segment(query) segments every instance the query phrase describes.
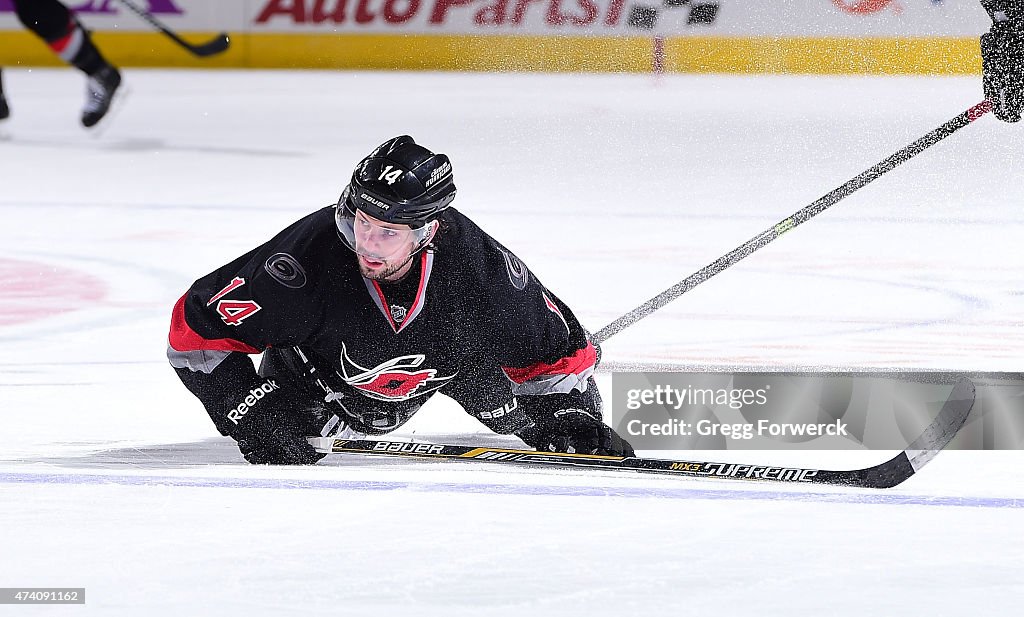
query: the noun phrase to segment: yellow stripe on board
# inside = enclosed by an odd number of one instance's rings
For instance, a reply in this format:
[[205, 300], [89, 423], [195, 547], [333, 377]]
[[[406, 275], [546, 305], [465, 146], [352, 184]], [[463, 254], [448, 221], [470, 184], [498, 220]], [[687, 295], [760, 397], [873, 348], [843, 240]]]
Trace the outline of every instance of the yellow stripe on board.
[[981, 72], [980, 46], [977, 38], [919, 38], [913, 39], [881, 38], [675, 38], [665, 40], [665, 68], [666, 72], [853, 74], [976, 74]]
[[[92, 32], [93, 39], [105, 57], [118, 66], [133, 67], [191, 67], [248, 68], [247, 40], [251, 37], [243, 35], [231, 36], [231, 46], [225, 53], [205, 58], [197, 58], [171, 41], [164, 35], [154, 32], [102, 32]], [[66, 66], [38, 37], [26, 31], [1, 31], [0, 36], [0, 67], [43, 67]], [[217, 33], [178, 33], [190, 43], [201, 43], [211, 40]]]
[[[589, 72], [651, 72], [655, 45], [652, 37], [588, 37], [528, 36], [324, 34], [233, 34], [229, 51], [209, 58], [197, 59], [158, 33], [95, 32], [94, 37], [104, 54], [121, 67], [281, 68]], [[665, 72], [722, 73], [899, 74], [977, 74], [982, 69], [977, 38], [783, 38], [679, 37], [665, 39], [659, 53], [664, 55], [661, 62]], [[61, 62], [37, 37], [25, 31], [0, 31], [0, 66], [62, 66]], [[212, 39], [216, 33], [181, 33], [189, 42], [200, 43]]]

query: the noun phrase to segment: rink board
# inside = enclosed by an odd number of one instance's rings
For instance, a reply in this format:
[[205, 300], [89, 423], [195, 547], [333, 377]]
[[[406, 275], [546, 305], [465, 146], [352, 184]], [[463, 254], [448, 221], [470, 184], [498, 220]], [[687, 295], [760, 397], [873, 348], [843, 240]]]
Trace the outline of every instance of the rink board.
[[[850, 2], [845, 0], [773, 0], [761, 2], [674, 0], [640, 4], [625, 0], [227, 0], [211, 3], [189, 0], [139, 0], [157, 19], [192, 43], [201, 43], [224, 31], [231, 35], [231, 48], [224, 54], [202, 59], [192, 56], [113, 0], [72, 3], [106, 55], [122, 66], [493, 71], [536, 71], [856, 74], [969, 74], [981, 72], [978, 36], [988, 28], [988, 17], [976, 0]], [[12, 12], [11, 0], [0, 0], [0, 66], [59, 66], [60, 62], [42, 42], [22, 28]]]

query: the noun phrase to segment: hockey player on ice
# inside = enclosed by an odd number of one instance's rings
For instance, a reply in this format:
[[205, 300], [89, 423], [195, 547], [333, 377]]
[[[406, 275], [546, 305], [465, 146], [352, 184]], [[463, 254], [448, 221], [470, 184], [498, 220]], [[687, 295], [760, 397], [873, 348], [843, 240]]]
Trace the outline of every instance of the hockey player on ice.
[[[349, 437], [386, 434], [405, 423], [433, 393], [444, 392], [495, 433], [513, 434], [539, 450], [633, 456], [633, 448], [602, 421], [602, 401], [592, 376], [599, 353], [571, 311], [513, 254], [450, 205], [456, 193], [449, 157], [431, 152], [406, 135], [385, 142], [359, 163], [337, 203], [305, 216], [262, 245], [198, 280], [173, 308], [167, 357], [184, 384], [203, 404], [220, 433], [235, 439], [245, 459], [254, 464], [312, 464], [320, 458], [304, 438], [328, 433]], [[258, 374], [247, 354], [264, 353]]]

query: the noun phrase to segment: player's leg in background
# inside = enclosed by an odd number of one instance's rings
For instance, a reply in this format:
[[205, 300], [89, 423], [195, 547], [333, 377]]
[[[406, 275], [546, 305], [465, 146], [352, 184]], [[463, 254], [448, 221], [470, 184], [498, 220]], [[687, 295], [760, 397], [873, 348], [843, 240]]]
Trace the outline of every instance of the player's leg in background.
[[26, 27], [43, 39], [46, 43], [62, 60], [84, 72], [87, 76], [87, 95], [81, 119], [84, 126], [91, 127], [98, 123], [106, 114], [121, 83], [121, 73], [105, 59], [93, 42], [88, 32], [65, 5], [56, 0], [14, 0], [17, 17]]
[[6, 119], [10, 114], [9, 106], [5, 97], [3, 89], [2, 69], [0, 69], [0, 120]]

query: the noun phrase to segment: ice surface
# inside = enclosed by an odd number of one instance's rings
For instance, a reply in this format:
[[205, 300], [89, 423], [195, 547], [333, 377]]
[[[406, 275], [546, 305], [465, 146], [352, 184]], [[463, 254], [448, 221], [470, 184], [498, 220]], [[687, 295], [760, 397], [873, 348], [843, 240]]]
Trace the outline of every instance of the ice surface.
[[[456, 204], [515, 252], [595, 330], [981, 100], [980, 80], [971, 78], [664, 77], [629, 75], [469, 75], [386, 73], [125, 71], [131, 94], [98, 137], [77, 127], [84, 86], [79, 73], [63, 70], [4, 71], [13, 116], [0, 125], [0, 537], [0, 586], [85, 586], [88, 614], [120, 615], [369, 613], [458, 614], [814, 615], [1015, 613], [1024, 594], [1024, 474], [1018, 452], [948, 452], [893, 491], [814, 489], [598, 473], [588, 474], [339, 457], [305, 469], [248, 467], [167, 367], [164, 355], [169, 309], [191, 281], [268, 238], [282, 226], [336, 199], [355, 163], [381, 141], [404, 132], [451, 156], [460, 193]], [[888, 367], [1020, 370], [1022, 357], [1024, 130], [985, 117], [605, 344], [608, 364]], [[403, 437], [459, 443], [518, 443], [492, 435], [440, 396], [402, 430]], [[784, 463], [839, 468], [873, 464], [888, 453], [787, 453]], [[732, 452], [700, 456], [765, 462], [781, 453]], [[0, 614], [43, 614], [46, 610], [0, 607]]]

